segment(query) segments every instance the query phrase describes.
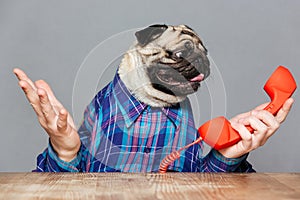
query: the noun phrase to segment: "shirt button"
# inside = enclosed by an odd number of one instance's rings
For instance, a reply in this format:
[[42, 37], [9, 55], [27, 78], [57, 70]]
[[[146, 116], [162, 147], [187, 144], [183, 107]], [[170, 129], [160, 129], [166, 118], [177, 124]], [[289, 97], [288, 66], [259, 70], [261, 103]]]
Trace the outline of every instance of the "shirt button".
[[148, 154], [149, 152], [150, 154], [151, 148], [147, 147], [146, 148], [145, 146], [144, 152]]

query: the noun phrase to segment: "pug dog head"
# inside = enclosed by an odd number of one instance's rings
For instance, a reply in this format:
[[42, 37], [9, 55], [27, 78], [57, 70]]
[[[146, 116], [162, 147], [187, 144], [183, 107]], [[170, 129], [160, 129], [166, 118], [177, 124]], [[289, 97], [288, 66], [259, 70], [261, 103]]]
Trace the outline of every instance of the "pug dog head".
[[137, 41], [129, 50], [125, 55], [122, 61], [118, 72], [121, 79], [129, 90], [141, 101], [153, 106], [158, 107], [169, 106], [177, 103], [185, 99], [187, 95], [196, 92], [200, 85], [200, 82], [209, 76], [210, 72], [209, 63], [207, 56], [207, 50], [204, 46], [199, 36], [192, 29], [185, 25], [174, 26], [160, 25], [153, 25], [135, 33]]

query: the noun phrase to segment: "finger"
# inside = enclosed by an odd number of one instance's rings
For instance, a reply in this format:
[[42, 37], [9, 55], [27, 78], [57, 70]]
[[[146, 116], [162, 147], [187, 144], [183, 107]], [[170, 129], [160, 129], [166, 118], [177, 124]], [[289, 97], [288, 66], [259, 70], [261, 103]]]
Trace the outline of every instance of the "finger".
[[257, 111], [263, 110], [269, 103], [266, 103], [262, 104], [258, 106], [252, 110], [251, 111], [240, 114], [229, 120], [232, 122], [237, 122], [238, 124], [239, 119], [248, 117], [249, 116], [253, 115], [253, 111], [255, 113]]
[[48, 124], [48, 126], [55, 124], [56, 113], [55, 112], [51, 104], [50, 104], [48, 96], [45, 90], [40, 88], [37, 91], [39, 98], [41, 106], [41, 109], [46, 121]]
[[238, 123], [239, 120], [247, 117], [251, 115], [251, 111], [245, 113], [243, 113], [236, 116], [229, 120], [231, 123], [236, 122], [234, 123]]
[[274, 131], [273, 132], [279, 128], [280, 124], [276, 118], [269, 112], [265, 110], [260, 110], [262, 111], [257, 111], [253, 112], [253, 115], [263, 122], [266, 125], [270, 131]]
[[50, 101], [52, 105], [53, 105], [57, 106], [59, 110], [63, 109], [63, 107], [61, 103], [57, 100], [50, 86], [43, 80], [39, 80], [35, 82], [35, 83], [38, 88], [40, 88], [44, 89], [47, 93]]
[[37, 94], [30, 85], [27, 81], [23, 80], [22, 80], [20, 81], [19, 82], [19, 86], [21, 87], [25, 94], [29, 102], [33, 108], [39, 118], [43, 116], [40, 104], [39, 98]]
[[255, 116], [252, 116], [239, 120], [239, 122], [247, 126], [248, 125], [252, 127], [255, 131], [254, 130], [254, 134], [260, 133], [264, 133], [268, 131], [268, 126]]
[[13, 71], [16, 76], [18, 79], [18, 80], [22, 81], [21, 80], [28, 82], [31, 87], [35, 90], [37, 90], [36, 86], [35, 85], [31, 80], [21, 69], [15, 68]]
[[256, 111], [252, 112], [254, 118], [252, 118], [252, 120], [255, 119], [254, 121], [250, 122], [251, 126], [255, 129], [258, 130], [254, 133], [257, 137], [258, 134], [258, 137], [256, 139], [256, 143], [260, 146], [264, 145], [267, 141], [276, 131], [280, 126], [280, 124], [276, 118], [269, 112], [265, 110], [259, 110], [261, 111]]
[[236, 130], [239, 134], [242, 140], [242, 141], [237, 144], [239, 147], [237, 148], [240, 148], [244, 150], [246, 154], [251, 148], [252, 144], [252, 138], [253, 136], [247, 129], [243, 124], [234, 122], [232, 123], [231, 124], [232, 128]]
[[239, 120], [246, 118], [252, 115], [254, 114], [252, 113], [256, 113], [256, 110], [251, 110], [253, 111], [246, 112], [238, 115], [231, 119], [230, 118], [230, 122], [234, 122], [239, 123]]
[[282, 123], [286, 118], [288, 114], [291, 109], [294, 102], [294, 99], [293, 98], [289, 98], [283, 105], [281, 109], [277, 112], [276, 118], [279, 123]]
[[249, 125], [255, 130], [253, 134], [252, 148], [256, 149], [258, 147], [265, 143], [267, 139], [268, 138], [270, 137], [269, 130], [268, 126], [265, 124], [260, 120], [256, 117], [255, 116], [251, 116], [251, 117], [246, 118], [240, 123], [243, 123], [245, 125]]
[[[63, 105], [57, 100], [50, 86], [43, 80], [37, 80], [36, 83], [37, 87], [42, 88], [47, 92], [50, 102], [52, 105], [56, 113], [58, 113], [62, 110], [65, 110]], [[71, 127], [75, 128], [75, 125], [71, 116], [68, 113], [67, 118], [67, 121]], [[69, 113], [67, 111], [65, 112]]]
[[59, 113], [59, 115], [57, 121], [57, 128], [59, 132], [66, 132], [66, 131], [68, 127], [68, 120], [67, 122], [68, 117], [68, 113], [65, 109], [61, 109]]

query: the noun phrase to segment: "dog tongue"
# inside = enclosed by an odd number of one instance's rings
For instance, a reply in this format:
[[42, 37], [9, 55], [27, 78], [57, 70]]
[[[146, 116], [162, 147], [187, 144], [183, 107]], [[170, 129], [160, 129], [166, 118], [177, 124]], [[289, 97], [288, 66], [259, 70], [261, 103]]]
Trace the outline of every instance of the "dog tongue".
[[192, 82], [199, 82], [203, 80], [204, 76], [204, 74], [200, 73], [202, 74], [200, 74], [197, 76], [189, 80]]

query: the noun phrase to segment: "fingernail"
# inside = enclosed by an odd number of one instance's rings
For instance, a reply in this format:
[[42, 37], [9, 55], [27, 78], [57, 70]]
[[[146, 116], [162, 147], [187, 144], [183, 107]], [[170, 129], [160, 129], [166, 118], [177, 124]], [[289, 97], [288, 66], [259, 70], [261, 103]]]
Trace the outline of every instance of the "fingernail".
[[45, 92], [39, 89], [37, 91], [38, 96], [42, 97], [43, 99], [44, 97], [45, 94], [43, 93]]
[[59, 113], [61, 115], [65, 115], [66, 114], [66, 110], [62, 109], [61, 109]]

